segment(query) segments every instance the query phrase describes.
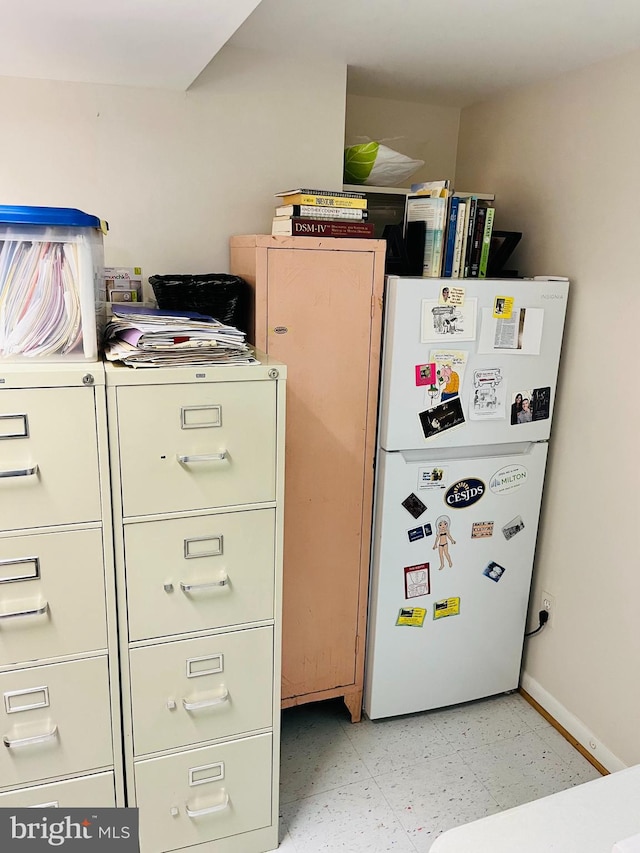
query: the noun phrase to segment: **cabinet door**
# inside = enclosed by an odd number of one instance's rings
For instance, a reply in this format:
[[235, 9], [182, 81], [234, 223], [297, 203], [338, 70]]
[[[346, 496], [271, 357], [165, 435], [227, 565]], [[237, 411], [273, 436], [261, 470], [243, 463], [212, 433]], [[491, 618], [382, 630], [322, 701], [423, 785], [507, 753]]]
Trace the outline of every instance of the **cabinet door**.
[[366, 608], [366, 580], [370, 531], [371, 495], [380, 326], [379, 282], [374, 281], [374, 252], [282, 249], [268, 251], [267, 353], [287, 364], [288, 374], [285, 481], [283, 631], [283, 698], [349, 685], [356, 680], [356, 640], [359, 618]]
[[124, 516], [132, 516], [273, 501], [275, 492], [276, 382], [253, 381], [181, 385], [120, 387], [117, 392], [119, 433]]
[[12, 389], [0, 391], [0, 504], [3, 530], [9, 530], [99, 520], [101, 516], [94, 391], [87, 387]]

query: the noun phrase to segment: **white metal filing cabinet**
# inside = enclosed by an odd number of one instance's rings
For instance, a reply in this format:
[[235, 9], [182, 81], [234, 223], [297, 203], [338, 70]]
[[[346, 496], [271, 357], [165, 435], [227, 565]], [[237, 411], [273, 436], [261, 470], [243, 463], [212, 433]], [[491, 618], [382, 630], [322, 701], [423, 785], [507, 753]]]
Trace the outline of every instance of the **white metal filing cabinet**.
[[278, 847], [278, 814], [283, 454], [286, 367], [263, 356], [259, 365], [162, 368], [142, 371], [113, 365], [106, 366], [113, 490], [117, 584], [119, 601], [126, 787], [128, 805], [139, 807], [141, 853], [163, 853], [197, 845], [201, 853], [261, 853]]
[[124, 796], [118, 680], [117, 638], [104, 369], [101, 364], [4, 363], [0, 365], [0, 738], [0, 807], [55, 805], [62, 807], [124, 805]]

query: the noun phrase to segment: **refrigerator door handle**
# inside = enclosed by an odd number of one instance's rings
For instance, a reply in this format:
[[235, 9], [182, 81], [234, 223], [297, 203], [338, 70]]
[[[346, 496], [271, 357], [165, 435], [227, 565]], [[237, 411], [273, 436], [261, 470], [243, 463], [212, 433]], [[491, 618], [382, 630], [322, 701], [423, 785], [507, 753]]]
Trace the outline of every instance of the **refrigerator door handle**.
[[430, 449], [426, 447], [420, 450], [386, 451], [392, 454], [399, 453], [406, 463], [427, 462], [431, 464], [440, 461], [449, 461], [484, 458], [496, 458], [531, 455], [537, 445], [545, 445], [549, 442], [545, 440], [538, 442], [521, 442], [506, 444], [499, 444], [459, 447], [437, 448]]

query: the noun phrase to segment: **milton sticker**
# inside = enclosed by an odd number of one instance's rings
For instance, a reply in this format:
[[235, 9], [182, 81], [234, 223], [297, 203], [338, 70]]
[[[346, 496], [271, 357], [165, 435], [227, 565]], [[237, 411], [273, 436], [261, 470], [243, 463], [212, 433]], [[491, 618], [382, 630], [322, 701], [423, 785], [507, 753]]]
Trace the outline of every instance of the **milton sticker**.
[[485, 485], [481, 480], [474, 478], [469, 478], [457, 482], [448, 489], [444, 497], [446, 503], [453, 509], [462, 509], [471, 506], [481, 499], [484, 494], [486, 489]]
[[528, 475], [527, 469], [520, 465], [511, 465], [503, 468], [496, 472], [492, 477], [490, 481], [490, 488], [493, 493], [500, 494], [511, 492], [521, 486], [526, 482]]

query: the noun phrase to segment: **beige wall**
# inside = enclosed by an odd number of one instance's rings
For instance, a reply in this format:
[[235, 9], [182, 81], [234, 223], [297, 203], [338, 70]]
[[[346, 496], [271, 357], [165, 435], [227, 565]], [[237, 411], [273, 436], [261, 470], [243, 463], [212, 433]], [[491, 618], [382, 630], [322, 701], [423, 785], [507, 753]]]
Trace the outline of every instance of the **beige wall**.
[[425, 161], [425, 165], [411, 177], [399, 185], [406, 186], [423, 180], [455, 179], [456, 153], [460, 112], [458, 108], [428, 105], [402, 101], [353, 95], [347, 95], [345, 143], [354, 144], [359, 141], [356, 137], [366, 137], [375, 141], [383, 141], [385, 145], [412, 158]]
[[111, 233], [104, 239], [107, 265], [143, 265], [143, 274], [228, 271], [228, 237], [240, 233], [270, 233], [276, 192], [301, 184], [334, 187], [342, 186], [346, 68], [342, 65], [301, 63], [270, 57], [268, 63], [257, 53], [225, 47], [187, 93], [135, 88], [0, 78], [0, 99], [4, 108], [0, 131], [0, 182], [3, 203], [76, 207], [110, 221]]
[[523, 248], [516, 262], [523, 274], [562, 274], [570, 277], [572, 284], [534, 585], [533, 609], [537, 612], [542, 587], [557, 598], [552, 627], [528, 642], [525, 675], [580, 729], [593, 733], [596, 759], [609, 752], [612, 765], [640, 763], [640, 567], [638, 533], [640, 523], [638, 426], [640, 422], [638, 367], [640, 296], [639, 266], [640, 222], [638, 203], [640, 184], [640, 51], [462, 111], [457, 168], [458, 184], [496, 191], [497, 227], [524, 231]]

